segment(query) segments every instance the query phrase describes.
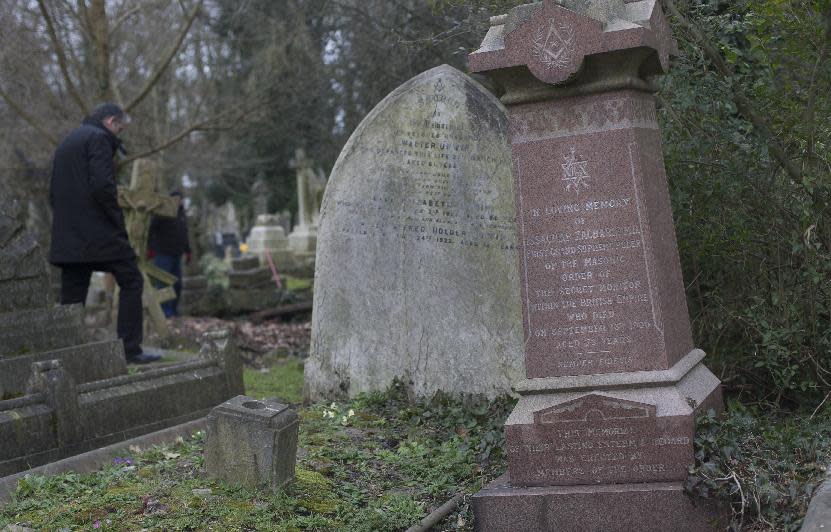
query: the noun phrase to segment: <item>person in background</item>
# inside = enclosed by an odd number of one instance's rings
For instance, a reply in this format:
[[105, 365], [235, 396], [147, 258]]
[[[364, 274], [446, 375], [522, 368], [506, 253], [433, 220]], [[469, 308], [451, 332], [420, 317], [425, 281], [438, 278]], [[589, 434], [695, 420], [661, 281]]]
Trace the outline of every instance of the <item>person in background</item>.
[[175, 190], [170, 195], [179, 199], [179, 206], [176, 218], [154, 217], [151, 221], [148, 239], [148, 258], [152, 258], [156, 266], [174, 275], [177, 279], [174, 287], [176, 298], [161, 305], [166, 317], [178, 316], [178, 305], [182, 287], [182, 255], [189, 264], [191, 259], [191, 250], [189, 244], [187, 221], [181, 191]]
[[66, 136], [57, 148], [54, 155], [49, 194], [53, 217], [49, 262], [61, 269], [61, 304], [83, 304], [86, 300], [92, 272], [99, 271], [112, 273], [120, 289], [117, 335], [123, 341], [127, 362], [132, 363], [148, 363], [161, 359], [159, 355], [145, 353], [140, 345], [143, 339], [143, 316], [142, 303], [143, 279], [137, 264], [137, 258], [129, 241], [122, 210], [118, 204], [114, 157], [117, 150], [123, 150], [118, 134], [127, 126], [129, 119], [125, 112], [113, 102], [100, 105], [75, 129]]

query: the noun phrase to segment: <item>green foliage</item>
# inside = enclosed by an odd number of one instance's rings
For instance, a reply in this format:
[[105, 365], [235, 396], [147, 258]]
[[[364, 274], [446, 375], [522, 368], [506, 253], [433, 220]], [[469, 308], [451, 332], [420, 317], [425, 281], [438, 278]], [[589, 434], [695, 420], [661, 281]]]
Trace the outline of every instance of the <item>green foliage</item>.
[[[299, 411], [301, 418], [299, 445], [307, 452], [298, 459], [295, 482], [282, 493], [245, 489], [209, 479], [205, 474], [203, 456], [204, 434], [198, 432], [192, 440], [135, 451], [97, 472], [83, 475], [69, 473], [52, 477], [27, 477], [20, 483], [14, 502], [0, 510], [0, 528], [14, 522], [40, 529], [91, 529], [97, 521], [102, 529], [135, 530], [193, 530], [197, 529], [290, 531], [301, 530], [402, 530], [420, 521], [426, 514], [459, 492], [473, 493], [503, 471], [501, 429], [514, 401], [504, 398], [490, 403], [482, 399], [442, 397], [409, 403], [404, 385], [397, 383], [388, 392], [366, 395], [345, 403], [318, 404]], [[287, 364], [270, 375], [296, 381], [300, 370]], [[449, 518], [445, 530], [466, 526], [472, 519]], [[269, 395], [268, 388], [250, 387], [249, 393]], [[498, 428], [501, 437], [491, 435]]]
[[826, 465], [831, 457], [831, 421], [827, 416], [815, 418], [746, 408], [735, 402], [726, 416], [718, 417], [712, 412], [698, 419], [696, 433], [696, 464], [688, 481], [688, 489], [703, 497], [716, 497], [731, 501], [733, 510], [733, 527], [737, 529], [792, 531], [799, 530], [813, 491], [825, 477]]
[[[693, 0], [684, 11], [724, 56], [736, 75], [726, 79], [715, 70], [692, 37], [678, 27], [674, 29], [682, 51], [661, 89], [664, 148], [679, 245], [696, 340], [709, 354], [730, 388], [749, 400], [791, 407], [815, 406], [831, 389], [828, 378], [831, 370], [831, 230], [828, 226], [831, 176], [827, 152], [831, 143], [829, 83], [831, 69], [819, 67], [819, 47], [828, 46], [827, 18], [831, 16], [827, 2], [794, 2]], [[739, 92], [746, 95], [774, 135], [769, 139], [738, 112], [734, 99]], [[804, 174], [798, 181], [786, 173], [768, 151], [770, 139], [779, 143]]]
[[291, 292], [296, 292], [305, 291], [311, 289], [313, 284], [312, 280], [293, 277], [291, 276], [285, 276], [284, 279], [285, 289]]
[[199, 261], [199, 266], [200, 270], [207, 279], [209, 287], [223, 290], [228, 288], [229, 284], [228, 273], [231, 267], [223, 260], [218, 258], [211, 254], [204, 254]]

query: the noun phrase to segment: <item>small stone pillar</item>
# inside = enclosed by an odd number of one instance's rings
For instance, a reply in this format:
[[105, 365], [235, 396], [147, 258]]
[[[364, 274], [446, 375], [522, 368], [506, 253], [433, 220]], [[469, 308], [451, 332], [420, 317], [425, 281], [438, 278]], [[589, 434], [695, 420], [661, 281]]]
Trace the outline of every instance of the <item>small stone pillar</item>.
[[703, 365], [704, 353], [694, 348], [667, 187], [652, 77], [667, 72], [675, 44], [658, 0], [547, 0], [514, 8], [506, 15], [491, 18], [491, 27], [479, 50], [469, 56], [470, 70], [490, 76], [507, 108], [516, 197], [526, 377], [514, 386], [521, 398], [505, 425], [509, 473], [477, 494], [472, 502], [478, 530], [654, 530], [705, 531], [716, 515], [701, 501], [694, 502], [683, 490], [689, 466], [693, 464], [694, 417], [710, 408], [721, 409], [720, 381]]
[[208, 416], [207, 437], [205, 452], [205, 464], [209, 476], [253, 488], [266, 486], [276, 491], [294, 479], [299, 421], [297, 413], [286, 405], [270, 400], [258, 401], [246, 396], [240, 395], [214, 408]]
[[244, 393], [243, 369], [238, 350], [234, 341], [234, 335], [230, 329], [221, 329], [213, 331], [209, 331], [203, 334], [200, 340], [200, 357], [214, 359], [225, 374], [227, 398]]
[[45, 404], [53, 410], [55, 435], [58, 446], [65, 446], [83, 439], [76, 384], [72, 376], [63, 369], [60, 360], [49, 360], [33, 363], [31, 376], [26, 388], [28, 395], [39, 393], [43, 395]]

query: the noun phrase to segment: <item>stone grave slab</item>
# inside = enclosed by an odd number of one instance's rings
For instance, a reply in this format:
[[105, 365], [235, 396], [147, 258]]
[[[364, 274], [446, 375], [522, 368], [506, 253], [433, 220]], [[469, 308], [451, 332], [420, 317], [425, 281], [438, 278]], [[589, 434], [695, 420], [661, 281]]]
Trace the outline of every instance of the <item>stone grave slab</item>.
[[[664, 498], [663, 505], [680, 509], [661, 523], [663, 529], [687, 526], [679, 518], [691, 510], [681, 488], [693, 459], [694, 419], [699, 412], [721, 408], [720, 381], [703, 365], [704, 352], [694, 350], [664, 168], [653, 86], [646, 78], [666, 71], [675, 45], [657, 0], [545, 1], [513, 8], [508, 14], [494, 18], [481, 48], [469, 56], [472, 71], [487, 74], [502, 91], [509, 118], [509, 136], [516, 196], [520, 282], [516, 285], [522, 300], [526, 379], [516, 383], [521, 398], [506, 423], [509, 472], [504, 482], [489, 485], [473, 499], [478, 530], [512, 530], [501, 523], [526, 521], [528, 510], [538, 511], [539, 529], [558, 529], [566, 522], [590, 521], [594, 512], [618, 514], [622, 503], [640, 524], [629, 528], [625, 520], [608, 523], [607, 530], [653, 529], [643, 516], [652, 515], [651, 498]], [[574, 508], [577, 497], [563, 486], [591, 486], [598, 505]], [[702, 507], [697, 523], [717, 517]], [[528, 486], [545, 490], [544, 496], [532, 495]], [[593, 488], [617, 485], [617, 491]]]
[[83, 343], [85, 339], [83, 324], [83, 306], [78, 304], [0, 314], [0, 358], [31, 353], [58, 349]]
[[517, 290], [516, 230], [505, 110], [498, 100], [478, 83], [450, 66], [440, 66], [413, 78], [386, 97], [362, 122], [345, 146], [329, 178], [323, 200], [317, 248], [311, 354], [306, 366], [305, 394], [310, 400], [387, 388], [396, 376], [409, 384], [415, 394], [425, 396], [440, 391], [496, 396], [507, 392], [523, 374], [521, 309]]
[[72, 376], [76, 383], [80, 384], [114, 377], [127, 372], [125, 355], [122, 342], [118, 339], [77, 345], [57, 350], [6, 358], [0, 361], [0, 398], [12, 397], [23, 394], [25, 390], [25, 384], [31, 373], [32, 363], [56, 359], [62, 361], [64, 369]]
[[[39, 299], [24, 299], [24, 308], [4, 306], [0, 309], [0, 477], [184, 422], [207, 414], [210, 408], [243, 391], [242, 366], [228, 330], [204, 334], [200, 355], [181, 363], [146, 368], [134, 374], [128, 374], [121, 340], [90, 343], [85, 336], [83, 307], [79, 305], [52, 307], [46, 302], [30, 309]], [[17, 206], [0, 197], [0, 249], [2, 281], [8, 283], [45, 277], [45, 263], [38, 248], [24, 232], [15, 214]], [[36, 289], [48, 291], [48, 283], [43, 281]], [[5, 262], [8, 258], [21, 260], [11, 265]]]
[[268, 268], [264, 268], [258, 267], [248, 270], [233, 270], [229, 272], [229, 287], [232, 289], [240, 289], [255, 288], [270, 284], [273, 285], [271, 272]]
[[232, 264], [232, 271], [236, 272], [239, 271], [243, 272], [258, 268], [260, 267], [260, 263], [258, 257], [251, 255], [246, 255], [233, 259]]

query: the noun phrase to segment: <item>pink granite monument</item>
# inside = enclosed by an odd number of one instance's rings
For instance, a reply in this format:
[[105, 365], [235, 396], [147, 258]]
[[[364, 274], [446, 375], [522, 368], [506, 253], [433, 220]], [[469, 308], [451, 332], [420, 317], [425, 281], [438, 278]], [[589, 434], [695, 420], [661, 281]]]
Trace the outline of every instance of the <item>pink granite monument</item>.
[[701, 363], [705, 355], [693, 345], [666, 180], [651, 77], [666, 72], [675, 44], [658, 0], [547, 0], [514, 8], [506, 15], [494, 17], [481, 48], [469, 56], [470, 70], [488, 75], [502, 92], [501, 100], [508, 108], [517, 215], [527, 379], [515, 386], [521, 398], [506, 424], [509, 473], [479, 493], [474, 500], [477, 530], [706, 530], [718, 513], [684, 494], [683, 483], [693, 459], [694, 417], [710, 408], [721, 409], [720, 381]]

